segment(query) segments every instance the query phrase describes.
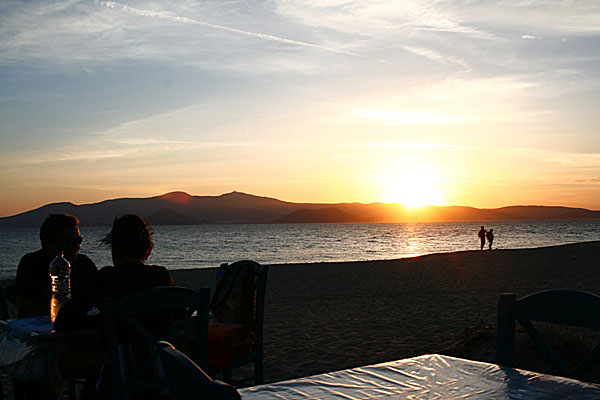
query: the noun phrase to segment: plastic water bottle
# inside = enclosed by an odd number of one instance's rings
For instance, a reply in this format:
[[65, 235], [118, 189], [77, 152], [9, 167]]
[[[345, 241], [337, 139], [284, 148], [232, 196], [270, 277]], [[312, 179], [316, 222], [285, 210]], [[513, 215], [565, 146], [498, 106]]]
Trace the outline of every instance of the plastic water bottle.
[[49, 271], [51, 279], [52, 293], [50, 312], [51, 320], [53, 323], [60, 309], [71, 297], [70, 286], [70, 273], [71, 271], [70, 264], [64, 257], [63, 251], [59, 251], [54, 259], [50, 264]]

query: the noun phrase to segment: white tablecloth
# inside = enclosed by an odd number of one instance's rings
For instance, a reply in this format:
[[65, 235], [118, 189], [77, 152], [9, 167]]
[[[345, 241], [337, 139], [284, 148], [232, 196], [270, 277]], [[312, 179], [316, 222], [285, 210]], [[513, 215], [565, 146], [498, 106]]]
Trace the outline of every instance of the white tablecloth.
[[0, 369], [18, 379], [40, 380], [45, 379], [48, 359], [47, 352], [42, 347], [35, 343], [37, 336], [52, 331], [52, 326], [49, 317], [33, 317], [14, 320], [7, 323], [3, 323], [0, 329]]
[[14, 320], [7, 323], [0, 323], [0, 370], [8, 374], [13, 378], [28, 381], [39, 381], [48, 382], [59, 399], [63, 391], [63, 382], [66, 377], [87, 377], [88, 372], [97, 370], [104, 357], [103, 348], [96, 332], [83, 330], [67, 334], [55, 333], [49, 317], [42, 316]]
[[367, 399], [504, 399], [600, 399], [600, 386], [575, 380], [504, 367], [496, 365], [433, 354], [374, 365], [367, 366], [241, 389], [242, 398], [250, 400], [285, 399], [342, 399], [346, 400]]

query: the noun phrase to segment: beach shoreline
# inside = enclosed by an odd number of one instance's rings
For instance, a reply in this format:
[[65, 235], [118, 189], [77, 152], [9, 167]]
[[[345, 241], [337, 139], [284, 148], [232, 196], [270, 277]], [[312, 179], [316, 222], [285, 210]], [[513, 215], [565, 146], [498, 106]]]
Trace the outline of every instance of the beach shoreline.
[[[600, 294], [600, 241], [526, 249], [509, 249], [442, 253], [392, 260], [279, 264], [270, 265], [265, 306], [264, 334], [265, 380], [271, 382], [442, 351], [464, 336], [464, 332], [477, 326], [487, 326], [495, 329], [498, 297], [503, 293], [510, 292], [521, 296], [541, 290], [560, 288], [570, 288]], [[176, 285], [193, 288], [210, 287], [214, 291], [216, 276], [215, 268], [171, 271]], [[2, 280], [0, 284], [5, 286], [13, 280]]]

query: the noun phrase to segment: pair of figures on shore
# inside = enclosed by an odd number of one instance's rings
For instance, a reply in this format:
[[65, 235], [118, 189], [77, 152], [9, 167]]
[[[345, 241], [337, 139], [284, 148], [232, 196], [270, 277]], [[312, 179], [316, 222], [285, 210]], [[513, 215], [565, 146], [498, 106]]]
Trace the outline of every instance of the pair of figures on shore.
[[486, 239], [487, 239], [488, 245], [488, 249], [492, 251], [492, 244], [494, 239], [493, 228], [488, 231], [485, 230], [484, 226], [481, 226], [478, 235], [480, 239], [480, 243], [481, 247], [480, 248], [482, 251], [486, 243]]

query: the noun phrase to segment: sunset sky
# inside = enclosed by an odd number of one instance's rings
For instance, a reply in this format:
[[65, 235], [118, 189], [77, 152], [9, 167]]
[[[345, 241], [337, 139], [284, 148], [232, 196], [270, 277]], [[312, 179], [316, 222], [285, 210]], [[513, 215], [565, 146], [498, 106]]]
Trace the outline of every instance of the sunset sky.
[[194, 195], [216, 195], [234, 190], [298, 202], [382, 202], [412, 205], [463, 205], [487, 208], [521, 204], [576, 206], [600, 210], [600, 1], [411, 1], [275, 0], [271, 1], [127, 1], [0, 2], [0, 216], [10, 215], [56, 201], [84, 203], [119, 197], [146, 197], [180, 189]]

